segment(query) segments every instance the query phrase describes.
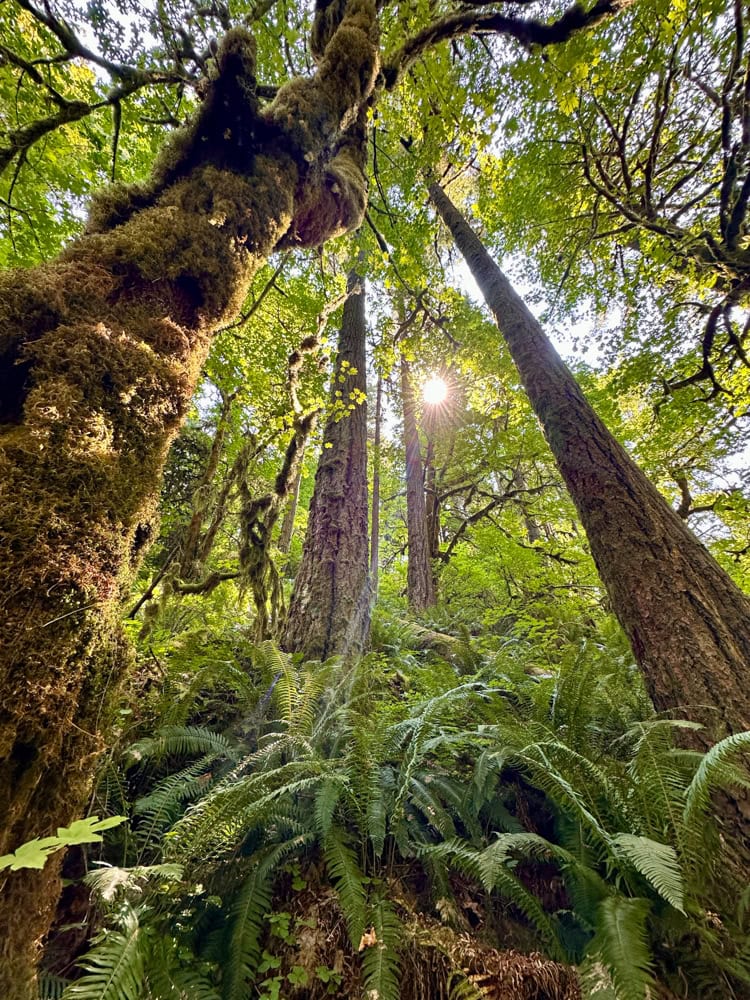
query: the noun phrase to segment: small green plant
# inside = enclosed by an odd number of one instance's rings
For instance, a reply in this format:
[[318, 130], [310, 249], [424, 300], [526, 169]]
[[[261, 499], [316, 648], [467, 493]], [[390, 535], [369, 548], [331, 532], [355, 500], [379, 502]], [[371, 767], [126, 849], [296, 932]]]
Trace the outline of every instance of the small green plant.
[[42, 869], [50, 855], [66, 847], [81, 844], [102, 842], [101, 832], [118, 826], [128, 819], [124, 816], [113, 816], [100, 820], [98, 815], [75, 821], [71, 826], [57, 829], [57, 835], [43, 838], [37, 838], [22, 845], [14, 852], [0, 857], [0, 871], [8, 867], [12, 871], [26, 868], [35, 869]]

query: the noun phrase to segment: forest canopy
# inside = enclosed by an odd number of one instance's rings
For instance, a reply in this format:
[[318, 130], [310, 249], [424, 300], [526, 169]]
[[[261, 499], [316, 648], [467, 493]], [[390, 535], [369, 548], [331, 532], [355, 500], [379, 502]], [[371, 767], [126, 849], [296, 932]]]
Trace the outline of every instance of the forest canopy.
[[750, 998], [750, 439], [750, 16], [740, 0], [322, 0], [96, 1], [4, 0], [0, 5], [0, 553], [4, 623], [0, 655], [0, 994], [13, 1000], [524, 998]]

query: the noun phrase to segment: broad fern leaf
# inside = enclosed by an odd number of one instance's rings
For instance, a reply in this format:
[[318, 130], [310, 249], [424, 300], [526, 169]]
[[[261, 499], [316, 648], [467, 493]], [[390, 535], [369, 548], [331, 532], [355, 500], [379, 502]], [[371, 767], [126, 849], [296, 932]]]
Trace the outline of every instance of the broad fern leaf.
[[677, 854], [671, 846], [647, 838], [626, 833], [620, 833], [613, 838], [613, 843], [617, 851], [623, 855], [640, 874], [644, 876], [661, 896], [677, 910], [684, 913], [684, 881]]
[[617, 1000], [647, 1000], [654, 985], [654, 979], [651, 973], [652, 958], [645, 924], [651, 908], [648, 900], [622, 897], [618, 895], [609, 897], [601, 902], [597, 910], [596, 933], [587, 950], [587, 955], [600, 960], [607, 968], [614, 984]]
[[261, 954], [261, 939], [264, 928], [264, 917], [272, 908], [272, 866], [262, 863], [256, 867], [245, 881], [231, 906], [229, 932], [227, 941], [222, 994], [224, 1000], [246, 1000], [250, 993]]
[[743, 752], [750, 753], [750, 730], [729, 736], [713, 746], [704, 756], [686, 792], [683, 819], [685, 826], [689, 828], [700, 821], [709, 808], [711, 792], [717, 788], [726, 787], [750, 787], [748, 776], [732, 766], [733, 758]]
[[386, 1000], [399, 1000], [401, 995], [399, 969], [399, 948], [403, 935], [403, 926], [382, 891], [378, 890], [372, 895], [368, 908], [368, 925], [372, 930], [375, 941], [363, 948], [364, 996]]
[[338, 830], [332, 830], [324, 841], [323, 849], [327, 870], [334, 883], [349, 931], [351, 943], [357, 948], [365, 928], [366, 916], [366, 891], [363, 874], [358, 866], [355, 853], [343, 840]]
[[129, 750], [129, 755], [134, 762], [152, 758], [158, 758], [168, 755], [186, 756], [211, 754], [217, 756], [224, 756], [234, 760], [237, 751], [226, 737], [207, 728], [195, 726], [173, 726], [162, 728], [154, 737], [142, 740], [132, 745]]
[[144, 993], [144, 971], [151, 944], [148, 933], [140, 926], [136, 912], [129, 910], [124, 918], [121, 930], [108, 930], [103, 932], [94, 948], [87, 955], [81, 965], [86, 971], [84, 976], [65, 990], [62, 1000], [142, 1000]]
[[59, 977], [50, 973], [41, 972], [38, 978], [39, 1000], [62, 1000], [65, 990], [70, 984], [70, 980]]

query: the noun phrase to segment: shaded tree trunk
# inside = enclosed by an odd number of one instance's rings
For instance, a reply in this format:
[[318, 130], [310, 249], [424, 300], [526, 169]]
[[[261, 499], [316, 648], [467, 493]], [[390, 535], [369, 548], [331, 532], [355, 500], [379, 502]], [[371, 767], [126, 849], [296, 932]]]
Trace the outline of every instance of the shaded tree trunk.
[[697, 718], [708, 726], [696, 734], [697, 743], [706, 749], [715, 737], [750, 729], [750, 686], [747, 681], [750, 661], [750, 601], [705, 549], [604, 425], [534, 318], [443, 190], [436, 184], [430, 187], [430, 196], [461, 251], [494, 314], [584, 526], [600, 576], [606, 586], [615, 613], [626, 632], [656, 708], [676, 716]]
[[[302, 469], [300, 467], [291, 494], [283, 519], [279, 537], [278, 546], [279, 551], [284, 555], [288, 555], [290, 548], [293, 535], [296, 516], [299, 500], [302, 476]], [[302, 456], [300, 456], [300, 465], [302, 460]]]
[[407, 569], [407, 595], [410, 606], [416, 611], [421, 611], [436, 604], [427, 527], [424, 474], [416, 415], [416, 407], [408, 360], [402, 354], [400, 362], [406, 474], [408, 560]]
[[440, 518], [441, 510], [440, 497], [438, 489], [438, 477], [435, 465], [434, 430], [434, 416], [425, 421], [427, 436], [425, 458], [425, 495], [428, 547], [433, 577], [433, 589], [437, 595], [438, 584], [435, 571], [440, 555]]
[[[224, 37], [216, 57], [216, 75], [192, 128], [175, 136], [147, 184], [107, 191], [92, 207], [88, 233], [67, 248], [55, 262], [0, 277], [0, 576], [4, 582], [0, 673], [0, 854], [69, 822], [85, 812], [108, 700], [130, 661], [118, 624], [120, 602], [140, 557], [154, 536], [159, 480], [169, 444], [183, 420], [214, 330], [237, 312], [254, 273], [272, 251], [288, 245], [311, 246], [360, 223], [365, 203], [364, 107], [378, 71], [374, 4], [342, 4], [343, 21], [325, 14], [316, 34], [318, 70], [309, 81], [294, 80], [263, 113], [255, 103], [255, 42], [244, 29], [234, 29]], [[49, 924], [59, 887], [57, 858], [43, 870], [0, 873], [0, 994], [6, 1000], [25, 1000], [36, 995], [33, 968], [39, 942]]]
[[370, 608], [367, 467], [366, 348], [365, 292], [360, 277], [351, 271], [348, 282], [349, 296], [344, 306], [337, 358], [332, 384], [331, 406], [324, 433], [324, 444], [317, 470], [301, 564], [296, 578], [283, 640], [285, 650], [302, 652], [308, 657], [322, 660], [335, 654], [346, 656], [355, 655], [363, 649], [369, 636]]
[[[529, 543], [533, 544], [538, 541], [542, 541], [542, 533], [539, 524], [529, 511], [525, 501], [520, 500], [519, 504], [521, 507], [524, 524]], [[513, 485], [520, 491], [524, 492], [529, 488], [522, 468], [519, 464], [514, 472], [513, 479]]]
[[381, 445], [382, 421], [382, 399], [383, 381], [382, 374], [378, 373], [376, 394], [373, 457], [372, 501], [371, 512], [370, 569], [371, 591], [371, 600], [374, 605], [377, 598], [379, 575], [380, 504]]

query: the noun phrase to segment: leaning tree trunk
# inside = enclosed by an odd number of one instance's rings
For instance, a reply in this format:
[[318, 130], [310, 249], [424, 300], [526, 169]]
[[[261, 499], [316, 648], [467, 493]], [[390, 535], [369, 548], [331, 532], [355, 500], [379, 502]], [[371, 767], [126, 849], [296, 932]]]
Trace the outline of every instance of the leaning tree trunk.
[[750, 602], [692, 533], [599, 419], [538, 323], [442, 189], [434, 183], [429, 193], [491, 307], [586, 531], [596, 565], [609, 594], [614, 611], [627, 634], [656, 708], [674, 715], [699, 717], [708, 727], [697, 734], [698, 743], [707, 748], [716, 736], [750, 729]]
[[407, 523], [408, 557], [407, 568], [407, 596], [410, 606], [418, 612], [435, 605], [436, 601], [427, 527], [424, 474], [416, 415], [416, 407], [408, 360], [402, 355], [400, 360], [406, 475]]
[[344, 307], [331, 395], [331, 407], [324, 431], [324, 444], [317, 470], [301, 564], [296, 577], [283, 642], [284, 649], [303, 652], [308, 657], [321, 660], [335, 654], [347, 657], [363, 650], [369, 636], [370, 608], [367, 466], [366, 354], [365, 295], [362, 280], [352, 271], [348, 284], [349, 295]]
[[[230, 31], [219, 46], [213, 83], [192, 128], [175, 136], [146, 185], [109, 190], [94, 204], [87, 234], [68, 247], [56, 261], [0, 278], [0, 578], [3, 582], [0, 684], [0, 854], [84, 814], [99, 744], [104, 707], [129, 660], [117, 623], [120, 600], [136, 565], [155, 532], [156, 500], [166, 451], [185, 414], [214, 330], [236, 312], [254, 273], [272, 251], [283, 246], [311, 246], [360, 223], [365, 204], [365, 106], [378, 70], [375, 5], [367, 0], [350, 0], [339, 7], [343, 20], [324, 10], [316, 31], [318, 70], [311, 79], [290, 82], [264, 112], [255, 104], [255, 42], [243, 28]], [[24, 1000], [35, 995], [33, 964], [58, 892], [57, 865], [51, 860], [44, 871], [3, 872], [0, 899], [0, 995], [6, 1000]]]

